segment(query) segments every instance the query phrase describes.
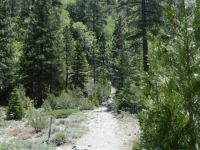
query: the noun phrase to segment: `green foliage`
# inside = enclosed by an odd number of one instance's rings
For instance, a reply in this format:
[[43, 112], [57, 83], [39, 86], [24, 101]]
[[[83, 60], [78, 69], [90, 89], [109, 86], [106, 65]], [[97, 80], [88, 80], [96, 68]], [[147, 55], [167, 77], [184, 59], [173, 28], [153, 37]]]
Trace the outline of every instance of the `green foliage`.
[[59, 110], [54, 110], [50, 112], [47, 113], [47, 115], [51, 115], [56, 118], [66, 118], [70, 115], [78, 111], [77, 109], [61, 109]]
[[[44, 100], [48, 102], [44, 102], [48, 104], [49, 102], [51, 109], [52, 107], [52, 110], [56, 109], [56, 96], [53, 94], [49, 94], [48, 92], [46, 99]], [[44, 103], [44, 105], [45, 105], [45, 104]]]
[[194, 23], [200, 21], [194, 14], [199, 14], [199, 3], [187, 3], [189, 2], [178, 0], [180, 1], [172, 1], [164, 4], [165, 8], [163, 15], [163, 21], [165, 24], [164, 29], [160, 29], [159, 35], [155, 36], [149, 33], [148, 37], [150, 42], [151, 51], [149, 53], [149, 82], [146, 86], [146, 98], [140, 101], [143, 109], [139, 116], [140, 125], [142, 130], [140, 147], [143, 149], [190, 149], [195, 150], [199, 149], [200, 138], [199, 137], [200, 132], [199, 127], [200, 124], [199, 119], [199, 94], [200, 90], [198, 85], [199, 83], [199, 68], [197, 64], [199, 64], [199, 39], [194, 35], [200, 31]]
[[[97, 87], [96, 98], [93, 98], [92, 100], [93, 102], [98, 101], [100, 103], [102, 103], [103, 99], [103, 94], [100, 86]], [[97, 105], [99, 104], [95, 104], [95, 106], [99, 107]]]
[[84, 53], [83, 52], [83, 47], [80, 41], [78, 41], [77, 40], [76, 45], [75, 51], [73, 57], [74, 59], [72, 63], [72, 71], [71, 80], [72, 88], [75, 87], [73, 88], [80, 87], [82, 89], [84, 89], [86, 82], [87, 84], [88, 78], [88, 70], [89, 68], [87, 60]]
[[1, 88], [0, 93], [1, 98], [0, 102], [5, 105], [8, 101], [10, 93], [12, 92], [13, 86], [16, 80], [16, 74], [18, 70], [16, 69], [20, 68], [17, 66], [18, 62], [14, 59], [18, 57], [14, 55], [16, 49], [13, 48], [14, 38], [14, 34], [16, 33], [13, 29], [11, 20], [10, 2], [9, 0], [1, 0], [0, 7], [0, 27], [1, 25], [0, 32], [0, 77], [0, 84]]
[[119, 112], [120, 110], [127, 111], [131, 113], [138, 113], [140, 109], [140, 105], [138, 103], [139, 100], [145, 98], [146, 90], [145, 92], [144, 87], [147, 85], [144, 83], [148, 82], [147, 75], [145, 72], [137, 72], [136, 70], [134, 75], [132, 75], [132, 78], [126, 78], [124, 82], [123, 88], [117, 92], [115, 97], [113, 101], [109, 106], [109, 109]]
[[59, 120], [59, 124], [64, 124], [65, 122], [65, 120]]
[[72, 109], [87, 110], [91, 110], [95, 107], [94, 106], [91, 101], [88, 101], [85, 97], [84, 99], [84, 95], [81, 89], [80, 88], [76, 88], [76, 89], [68, 91], [68, 95], [67, 93], [63, 93], [59, 96], [55, 96], [50, 94], [47, 96], [47, 98], [44, 103], [50, 103], [50, 105], [53, 110], [58, 109]]
[[45, 100], [42, 105], [42, 108], [44, 108], [44, 111], [47, 112], [51, 112], [52, 110], [52, 108], [49, 100]]
[[61, 133], [58, 133], [56, 134], [54, 139], [57, 145], [59, 144], [60, 145], [65, 143], [67, 138], [65, 134]]
[[106, 80], [105, 82], [100, 82], [96, 84], [96, 88], [94, 90], [93, 86], [94, 88], [94, 83], [90, 82], [86, 85], [86, 89], [89, 96], [88, 97], [89, 100], [92, 101], [93, 97], [97, 97], [96, 98], [99, 102], [99, 104], [105, 101], [109, 96], [111, 91], [111, 87], [110, 82], [109, 84]]
[[6, 113], [6, 118], [9, 120], [21, 120], [23, 116], [24, 115], [22, 102], [20, 98], [18, 89], [16, 88], [14, 88], [10, 98], [8, 107]]
[[26, 96], [26, 92], [24, 87], [21, 85], [20, 84], [18, 88], [20, 99], [22, 100], [22, 104], [24, 108], [27, 108], [29, 106], [30, 102], [30, 98]]
[[79, 106], [78, 105], [79, 110], [93, 110], [94, 108], [94, 104], [90, 101], [88, 101], [85, 97], [84, 99], [80, 99]]
[[69, 96], [67, 93], [62, 93], [58, 98], [57, 96], [55, 100], [56, 104], [56, 109], [64, 109], [75, 108], [77, 106], [77, 102], [74, 97]]
[[92, 103], [97, 107], [99, 107], [99, 100], [95, 97], [92, 98]]
[[115, 112], [119, 111], [118, 106], [118, 104], [116, 100], [114, 99], [109, 105], [108, 103], [107, 109], [108, 107], [108, 111], [113, 111]]
[[29, 24], [25, 30], [23, 42], [22, 54], [20, 64], [21, 68], [21, 72], [22, 82], [27, 92], [28, 96], [33, 99], [37, 99], [38, 105], [40, 106], [42, 105], [42, 101], [46, 94], [49, 93], [60, 94], [64, 88], [65, 84], [64, 79], [65, 81], [65, 60], [64, 62], [65, 53], [63, 48], [63, 44], [61, 39], [63, 38], [61, 27], [60, 16], [61, 11], [60, 10], [60, 5], [52, 3], [52, 0], [41, 0], [39, 1], [35, 1], [28, 16], [31, 16]]
[[137, 142], [133, 142], [132, 150], [140, 150], [140, 144]]
[[44, 116], [44, 112], [39, 112], [41, 111], [36, 110], [32, 104], [30, 104], [27, 111], [26, 110], [26, 114], [25, 116], [28, 121], [28, 124], [32, 126], [36, 132], [40, 132], [44, 129], [47, 128], [49, 124], [48, 121], [47, 117]]

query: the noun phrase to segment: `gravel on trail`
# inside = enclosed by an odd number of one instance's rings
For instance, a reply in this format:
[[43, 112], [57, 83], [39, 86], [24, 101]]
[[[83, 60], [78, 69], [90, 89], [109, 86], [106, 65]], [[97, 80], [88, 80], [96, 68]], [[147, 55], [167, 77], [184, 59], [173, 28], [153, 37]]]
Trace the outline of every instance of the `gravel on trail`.
[[[137, 120], [135, 122], [136, 126], [133, 126], [131, 122], [123, 120], [118, 116], [111, 112], [108, 112], [106, 107], [103, 106], [99, 108], [92, 111], [89, 111], [87, 115], [88, 119], [84, 124], [89, 127], [89, 131], [79, 139], [77, 141], [74, 145], [60, 147], [56, 149], [59, 150], [131, 150], [132, 140], [137, 140], [138, 136], [139, 128]], [[114, 92], [112, 89], [112, 93]]]

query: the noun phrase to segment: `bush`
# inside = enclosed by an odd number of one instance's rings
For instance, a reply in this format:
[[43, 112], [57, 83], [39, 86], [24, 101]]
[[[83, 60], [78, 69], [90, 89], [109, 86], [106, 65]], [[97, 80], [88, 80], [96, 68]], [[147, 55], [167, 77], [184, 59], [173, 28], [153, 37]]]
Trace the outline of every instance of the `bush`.
[[47, 100], [50, 105], [52, 109], [52, 110], [56, 109], [56, 96], [52, 94], [47, 94], [47, 98], [45, 100], [46, 102]]
[[51, 115], [56, 118], [66, 118], [73, 113], [77, 112], [79, 110], [75, 109], [63, 109], [59, 110], [54, 110], [51, 112], [50, 112], [46, 114]]
[[45, 112], [51, 112], [52, 110], [50, 103], [50, 101], [49, 100], [45, 100], [43, 104], [42, 103], [42, 108], [43, 108]]
[[65, 122], [65, 120], [59, 120], [58, 123], [58, 125], [66, 123]]
[[22, 102], [20, 98], [19, 93], [17, 88], [14, 88], [13, 93], [12, 91], [11, 96], [10, 98], [8, 107], [6, 112], [6, 116], [8, 120], [21, 120], [23, 116], [23, 107]]
[[67, 109], [74, 108], [78, 107], [78, 98], [74, 98], [73, 96], [67, 94], [67, 93], [63, 93], [58, 97], [56, 99], [56, 108], [59, 109]]
[[118, 104], [116, 100], [113, 100], [109, 105], [108, 103], [107, 109], [108, 107], [108, 111], [112, 111], [117, 112], [118, 108]]
[[78, 108], [79, 106], [80, 98], [78, 97], [82, 97], [79, 95], [81, 95], [80, 93], [76, 95], [74, 91], [69, 91], [69, 94], [65, 93], [63, 93], [59, 96], [57, 96], [57, 97], [51, 94], [48, 95], [45, 101], [49, 102], [50, 105], [53, 110], [58, 109], [65, 109]]
[[[99, 103], [102, 103], [103, 100], [103, 94], [100, 86], [97, 87], [96, 98], [95, 98], [95, 102], [96, 102], [96, 99], [98, 100]], [[99, 107], [99, 106], [97, 106], [97, 103], [92, 103], [95, 104], [96, 107]], [[93, 99], [94, 99], [94, 98]], [[99, 105], [99, 104], [98, 105]]]
[[88, 98], [91, 102], [93, 100], [91, 99], [95, 96], [99, 102], [100, 104], [105, 101], [106, 101], [109, 96], [111, 91], [111, 87], [110, 83], [106, 82], [102, 82], [105, 84], [100, 83], [96, 84], [96, 88], [95, 89], [97, 90], [94, 90], [94, 86], [92, 82], [89, 82], [86, 86], [87, 92], [89, 96]]
[[47, 127], [48, 127], [48, 121], [46, 117], [41, 114], [44, 112], [40, 112], [36, 110], [32, 104], [30, 104], [30, 106], [28, 108], [26, 115], [27, 121], [28, 119], [28, 124], [32, 126], [35, 130], [36, 132], [40, 132]]
[[92, 103], [97, 107], [99, 107], [99, 100], [95, 97], [92, 98]]
[[[56, 97], [52, 95], [49, 94], [42, 107], [46, 109], [44, 110], [49, 110], [50, 105], [53, 110], [60, 109], [58, 110], [69, 109], [75, 109], [86, 110], [90, 110], [94, 109], [94, 106], [91, 101], [89, 101], [81, 96], [83, 96], [83, 95], [78, 89], [74, 89], [76, 90], [71, 91], [70, 90], [68, 94], [66, 93], [62, 93], [60, 96]], [[75, 91], [77, 91], [76, 95], [75, 92]]]
[[67, 139], [65, 134], [61, 133], [57, 133], [55, 136], [54, 140], [52, 141], [55, 141], [57, 145], [61, 145], [65, 143], [66, 143], [66, 139]]
[[84, 94], [81, 88], [77, 87], [72, 90], [70, 90], [68, 91], [68, 95], [69, 95], [74, 98], [78, 98], [79, 99], [84, 98]]
[[133, 143], [132, 150], [140, 150], [140, 144], [139, 143], [134, 141]]
[[80, 99], [79, 106], [79, 110], [93, 110], [94, 108], [94, 104], [90, 101], [89, 101], [86, 99]]

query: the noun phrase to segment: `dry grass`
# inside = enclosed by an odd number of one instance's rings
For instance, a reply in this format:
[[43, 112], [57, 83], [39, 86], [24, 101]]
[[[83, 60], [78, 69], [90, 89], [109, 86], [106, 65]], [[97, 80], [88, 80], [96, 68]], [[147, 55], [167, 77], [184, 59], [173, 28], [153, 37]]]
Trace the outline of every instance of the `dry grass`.
[[25, 140], [30, 139], [37, 133], [33, 132], [31, 132], [27, 133], [25, 132], [21, 134], [16, 138], [19, 140]]
[[[6, 121], [6, 123], [5, 124], [0, 126], [0, 136], [4, 137], [8, 139], [8, 141], [12, 140], [13, 138], [17, 140], [26, 142], [30, 141], [32, 142], [37, 141], [41, 143], [44, 141], [46, 141], [48, 137], [48, 129], [41, 130], [43, 131], [39, 133], [37, 133], [35, 132], [33, 127], [32, 127], [25, 122], [27, 122], [26, 120], [18, 121], [10, 120], [12, 121]], [[88, 128], [80, 124], [83, 124], [81, 123], [87, 120], [86, 114], [82, 112], [78, 112], [69, 116], [68, 118], [60, 120], [61, 119], [56, 119], [52, 124], [51, 138], [49, 139], [52, 139], [52, 137], [56, 136], [57, 133], [61, 133], [64, 135], [66, 135], [66, 143], [73, 143], [75, 142], [77, 138], [79, 138], [85, 133], [88, 131]], [[49, 141], [53, 143], [51, 144], [56, 144], [52, 141], [51, 140]], [[1, 140], [0, 142], [1, 144]]]
[[22, 133], [22, 130], [20, 129], [14, 129], [12, 130], [7, 132], [7, 136], [11, 137], [15, 136], [15, 137], [21, 133]]

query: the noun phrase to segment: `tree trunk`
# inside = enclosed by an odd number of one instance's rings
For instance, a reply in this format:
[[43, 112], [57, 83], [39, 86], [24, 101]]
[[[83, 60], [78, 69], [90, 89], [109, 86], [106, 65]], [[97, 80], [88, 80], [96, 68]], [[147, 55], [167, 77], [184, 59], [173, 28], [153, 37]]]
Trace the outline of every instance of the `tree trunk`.
[[147, 28], [146, 21], [146, 8], [145, 10], [146, 5], [144, 4], [146, 4], [145, 0], [142, 0], [142, 33], [143, 47], [143, 63], [144, 71], [148, 72], [148, 55], [147, 57], [148, 53], [148, 48], [146, 36], [146, 26]]
[[41, 106], [42, 104], [42, 94], [43, 96], [42, 92], [43, 94], [42, 86], [42, 82], [39, 78], [37, 88], [37, 106]]

